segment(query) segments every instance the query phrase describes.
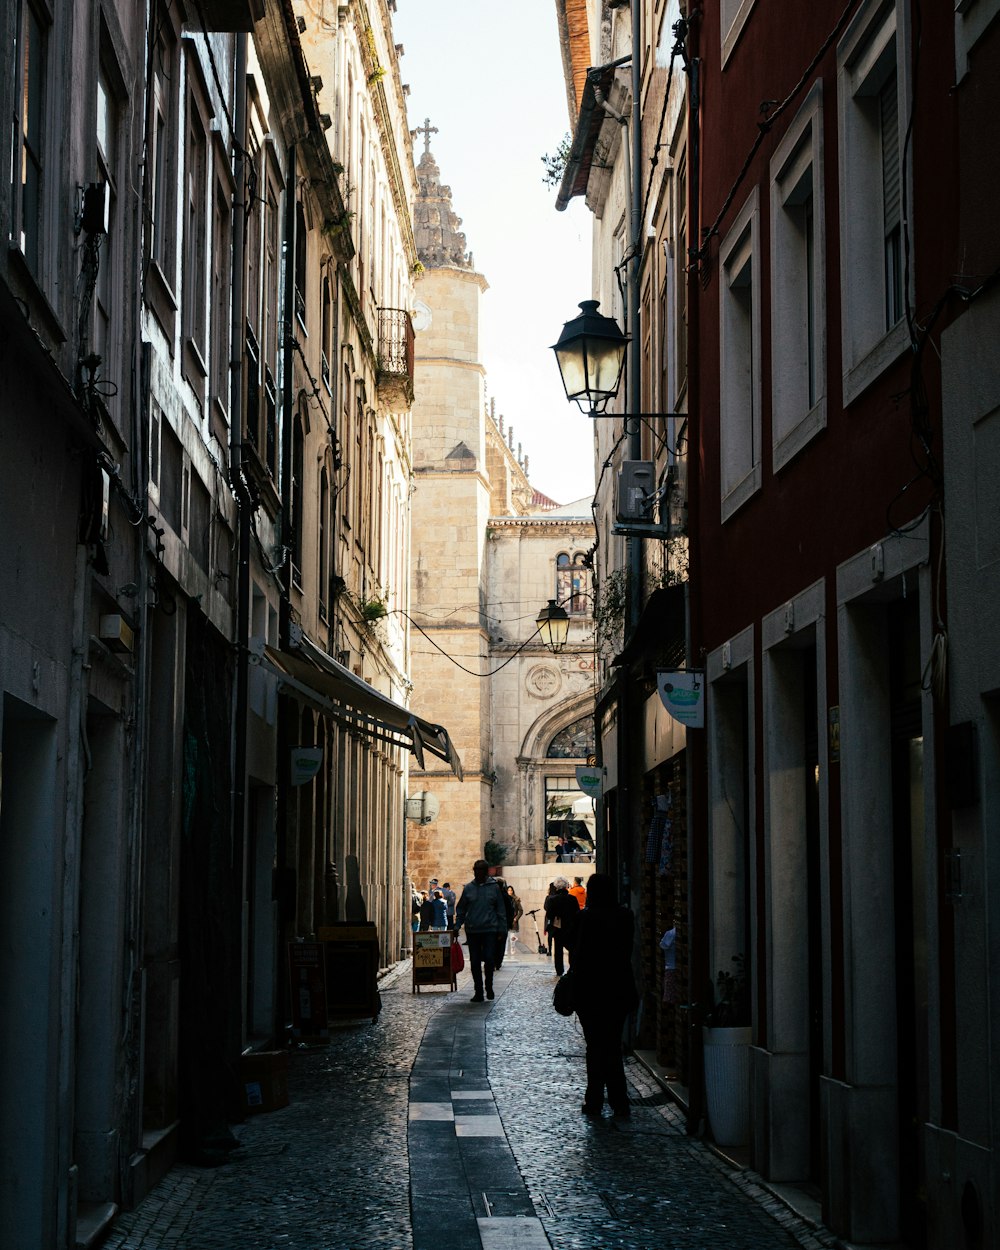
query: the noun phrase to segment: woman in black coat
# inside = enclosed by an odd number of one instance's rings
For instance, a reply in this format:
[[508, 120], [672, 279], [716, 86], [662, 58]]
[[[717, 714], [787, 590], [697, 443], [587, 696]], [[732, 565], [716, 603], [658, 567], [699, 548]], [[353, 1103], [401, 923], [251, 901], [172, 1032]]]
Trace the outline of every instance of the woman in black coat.
[[598, 873], [591, 876], [587, 885], [587, 905], [580, 915], [572, 961], [573, 1000], [586, 1040], [587, 1087], [581, 1111], [586, 1115], [601, 1116], [605, 1094], [615, 1116], [620, 1118], [630, 1116], [622, 1049], [622, 1034], [626, 1019], [638, 1002], [632, 966], [635, 927], [633, 913], [616, 902], [614, 882], [608, 874]]

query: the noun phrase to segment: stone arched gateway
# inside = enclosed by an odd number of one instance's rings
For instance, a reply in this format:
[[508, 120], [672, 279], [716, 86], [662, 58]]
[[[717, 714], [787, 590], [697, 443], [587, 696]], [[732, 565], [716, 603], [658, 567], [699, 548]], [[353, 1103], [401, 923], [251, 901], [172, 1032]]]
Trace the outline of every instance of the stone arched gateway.
[[538, 863], [555, 858], [546, 853], [556, 838], [551, 824], [571, 820], [578, 834], [584, 834], [578, 825], [585, 824], [589, 838], [593, 838], [592, 804], [583, 812], [585, 796], [577, 789], [575, 766], [587, 764], [594, 751], [593, 693], [588, 691], [548, 708], [532, 725], [525, 736], [517, 760], [520, 788], [517, 863]]

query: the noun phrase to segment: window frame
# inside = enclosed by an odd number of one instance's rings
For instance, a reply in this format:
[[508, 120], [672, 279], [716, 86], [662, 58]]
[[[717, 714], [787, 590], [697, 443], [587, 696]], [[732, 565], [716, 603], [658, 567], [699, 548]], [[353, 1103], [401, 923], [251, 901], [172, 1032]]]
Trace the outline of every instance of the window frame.
[[582, 618], [592, 615], [592, 580], [591, 571], [586, 562], [586, 553], [564, 550], [557, 553], [555, 560], [555, 599], [571, 618]]
[[[46, 164], [49, 146], [49, 52], [53, 26], [53, 17], [48, 5], [31, 0], [20, 0], [15, 13], [15, 61], [11, 82], [11, 127], [10, 180], [8, 188], [9, 231], [8, 244], [21, 258], [35, 281], [40, 284], [47, 259], [45, 246], [47, 230]], [[35, 171], [33, 208], [27, 208], [26, 152]], [[32, 43], [39, 45], [37, 74], [31, 74]], [[30, 17], [36, 28], [34, 41], [24, 33]], [[38, 79], [37, 92], [31, 93], [30, 85], [34, 77]], [[27, 75], [29, 92], [26, 111], [24, 86]], [[25, 66], [24, 47], [27, 40], [29, 65]], [[32, 144], [29, 132], [36, 134], [36, 142]]]
[[757, 0], [719, 0], [721, 53], [721, 65], [724, 70], [733, 53]]
[[150, 60], [149, 112], [147, 138], [147, 221], [144, 294], [148, 303], [167, 337], [169, 350], [173, 353], [177, 310], [177, 237], [178, 179], [170, 173], [176, 170], [180, 106], [180, 40], [175, 18], [176, 6], [169, 6], [160, 1], [155, 10], [156, 38]]
[[210, 399], [213, 408], [228, 429], [230, 404], [230, 359], [232, 352], [232, 315], [231, 292], [233, 200], [235, 191], [233, 174], [221, 136], [216, 131], [213, 135], [211, 193], [212, 261], [209, 278], [210, 292], [209, 361]]
[[[817, 79], [778, 146], [770, 163], [771, 409], [772, 462], [775, 473], [785, 465], [827, 425], [826, 362], [826, 327], [825, 207], [823, 139], [822, 79]], [[809, 267], [809, 240], [796, 220], [800, 190], [807, 175], [811, 183], [812, 220], [811, 243], [811, 290]], [[803, 318], [803, 312], [811, 313], [811, 335], [809, 317]]]
[[186, 62], [183, 185], [183, 221], [181, 241], [183, 268], [181, 283], [181, 326], [183, 374], [192, 387], [200, 407], [204, 407], [205, 382], [208, 377], [209, 285], [207, 258], [209, 225], [212, 221], [211, 194], [212, 161], [211, 112], [206, 94], [197, 79], [195, 54], [189, 47]]
[[[902, 166], [903, 141], [910, 97], [909, 38], [908, 10], [904, 0], [865, 0], [837, 47], [838, 149], [840, 216], [841, 336], [843, 406], [847, 407], [909, 347], [910, 337], [905, 315], [890, 328], [885, 328], [885, 296], [883, 212], [871, 212], [872, 203], [882, 203], [883, 171], [881, 135], [872, 116], [878, 106], [880, 86], [895, 69], [897, 82], [898, 160]], [[901, 184], [911, 216], [907, 231], [913, 236], [912, 161]], [[913, 302], [915, 267], [912, 249], [909, 264], [909, 301]], [[864, 212], [853, 211], [858, 202], [867, 205]]]
[[969, 61], [971, 52], [993, 21], [1000, 13], [1000, 0], [955, 0], [955, 74], [956, 84], [960, 83], [970, 71]]
[[[106, 219], [108, 230], [99, 243], [97, 272], [93, 290], [91, 336], [92, 349], [102, 357], [100, 377], [114, 382], [119, 365], [120, 341], [114, 332], [113, 319], [115, 307], [124, 314], [120, 257], [124, 240], [118, 200], [121, 169], [121, 136], [122, 118], [127, 108], [120, 74], [109, 46], [102, 39], [96, 75], [97, 103], [93, 132], [95, 180], [107, 186]], [[100, 103], [102, 93], [105, 100], [106, 136], [103, 148]]]
[[[761, 294], [759, 220], [759, 191], [754, 187], [720, 246], [719, 262], [720, 284], [719, 315], [719, 447], [721, 513], [723, 522], [737, 512], [762, 486]], [[740, 445], [731, 440], [737, 420], [749, 430], [749, 457], [739, 457]], [[750, 412], [740, 408], [737, 397], [743, 393], [749, 396]], [[749, 313], [744, 308], [744, 298], [737, 293], [748, 288], [750, 292]], [[749, 268], [748, 282], [744, 283], [743, 276]], [[739, 347], [739, 360], [734, 354]]]

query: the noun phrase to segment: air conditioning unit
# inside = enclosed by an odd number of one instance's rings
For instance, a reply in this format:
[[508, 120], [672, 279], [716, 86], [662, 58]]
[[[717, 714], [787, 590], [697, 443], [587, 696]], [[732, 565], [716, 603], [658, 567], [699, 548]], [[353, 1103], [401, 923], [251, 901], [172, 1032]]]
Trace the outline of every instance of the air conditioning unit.
[[652, 522], [653, 512], [655, 492], [655, 473], [653, 461], [636, 460], [623, 462], [618, 479], [617, 510], [617, 521], [622, 522]]

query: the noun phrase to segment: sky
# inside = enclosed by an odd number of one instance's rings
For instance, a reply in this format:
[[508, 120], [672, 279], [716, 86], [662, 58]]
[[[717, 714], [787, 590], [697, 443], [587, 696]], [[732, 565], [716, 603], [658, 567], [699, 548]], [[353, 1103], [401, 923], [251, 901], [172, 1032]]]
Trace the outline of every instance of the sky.
[[[489, 283], [481, 310], [480, 357], [487, 373], [487, 390], [528, 459], [532, 485], [562, 505], [593, 494], [593, 435], [590, 420], [566, 400], [551, 346], [591, 290], [591, 218], [580, 197], [561, 213], [555, 210], [556, 189], [544, 186], [542, 155], [553, 152], [570, 128], [554, 0], [398, 0], [393, 22], [394, 41], [405, 46], [399, 72], [410, 88], [408, 111], [411, 131], [428, 119], [438, 130], [430, 144], [478, 270]], [[418, 134], [413, 148], [416, 162], [424, 150], [424, 137]]]

